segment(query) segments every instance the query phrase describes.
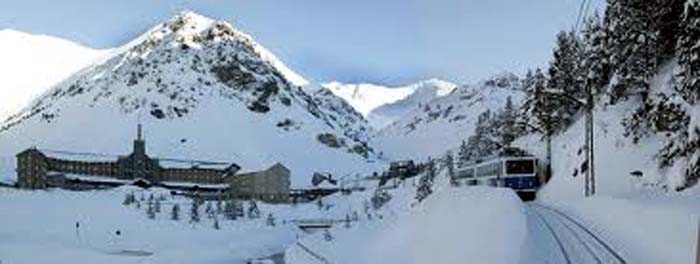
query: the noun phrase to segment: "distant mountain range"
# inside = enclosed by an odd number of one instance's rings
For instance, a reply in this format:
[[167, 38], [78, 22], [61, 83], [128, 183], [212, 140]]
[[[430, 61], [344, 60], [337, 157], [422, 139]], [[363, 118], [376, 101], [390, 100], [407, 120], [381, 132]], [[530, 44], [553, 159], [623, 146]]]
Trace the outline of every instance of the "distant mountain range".
[[336, 82], [323, 84], [323, 86], [331, 91], [336, 95], [344, 99], [365, 117], [373, 128], [379, 130], [389, 125], [403, 116], [416, 107], [429, 102], [434, 99], [448, 94], [455, 89], [456, 85], [449, 82], [437, 79], [430, 79], [405, 86], [389, 87], [372, 84], [347, 84]]
[[473, 134], [478, 115], [486, 111], [497, 111], [506, 105], [509, 97], [516, 106], [521, 104], [525, 97], [521, 81], [517, 76], [511, 73], [505, 72], [484, 80], [476, 84], [465, 84], [455, 89], [450, 93], [413, 108], [390, 125], [382, 129], [371, 139], [371, 143], [383, 152], [382, 154], [392, 159], [403, 159], [407, 158], [422, 159], [442, 156], [446, 151], [456, 149], [460, 144], [462, 140], [466, 140]]

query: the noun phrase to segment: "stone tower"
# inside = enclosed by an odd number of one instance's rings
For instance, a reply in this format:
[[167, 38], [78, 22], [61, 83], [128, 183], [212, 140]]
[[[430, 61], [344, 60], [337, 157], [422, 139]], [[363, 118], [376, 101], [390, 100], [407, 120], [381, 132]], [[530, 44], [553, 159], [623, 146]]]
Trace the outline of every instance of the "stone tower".
[[148, 157], [146, 156], [145, 141], [143, 138], [142, 125], [140, 122], [137, 127], [137, 137], [134, 141], [133, 146], [133, 166], [134, 174], [133, 174], [135, 178], [139, 178], [148, 179], [148, 170], [147, 165], [148, 161]]

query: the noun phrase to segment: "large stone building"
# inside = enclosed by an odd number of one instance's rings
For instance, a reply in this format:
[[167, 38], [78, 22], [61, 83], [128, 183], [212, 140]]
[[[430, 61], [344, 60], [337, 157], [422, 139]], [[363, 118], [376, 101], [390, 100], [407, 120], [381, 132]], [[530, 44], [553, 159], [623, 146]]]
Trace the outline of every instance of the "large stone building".
[[17, 183], [20, 188], [28, 188], [32, 189], [54, 187], [68, 187], [72, 183], [83, 183], [104, 184], [113, 186], [134, 183], [138, 181], [165, 187], [184, 186], [210, 188], [216, 190], [228, 190], [233, 196], [280, 202], [286, 201], [289, 195], [290, 171], [282, 165], [277, 164], [265, 170], [241, 174], [235, 174], [240, 170], [240, 166], [234, 163], [213, 163], [201, 162], [197, 165], [185, 167], [167, 166], [162, 165], [172, 163], [149, 157], [146, 153], [146, 144], [139, 124], [137, 137], [133, 144], [133, 151], [129, 155], [121, 156], [115, 161], [93, 158], [80, 160], [50, 156], [38, 149], [31, 148], [17, 154]]
[[290, 188], [290, 171], [280, 163], [277, 163], [265, 170], [242, 173], [225, 177], [225, 181], [230, 187], [229, 192], [237, 197], [245, 199], [256, 199], [271, 202], [286, 202], [289, 200]]

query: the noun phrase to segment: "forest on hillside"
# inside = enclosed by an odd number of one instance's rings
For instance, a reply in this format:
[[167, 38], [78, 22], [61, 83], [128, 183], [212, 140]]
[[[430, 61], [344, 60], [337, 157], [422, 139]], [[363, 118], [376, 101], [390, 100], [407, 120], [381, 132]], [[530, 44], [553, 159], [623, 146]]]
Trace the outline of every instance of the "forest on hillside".
[[[530, 69], [522, 81], [522, 86], [527, 95], [525, 103], [517, 109], [509, 103], [504, 109], [494, 113], [488, 111], [479, 116], [475, 134], [460, 145], [457, 161], [462, 162], [481, 156], [492, 155], [518, 138], [529, 133], [539, 133], [547, 143], [551, 143], [551, 138], [565, 130], [575, 121], [594, 109], [629, 102], [635, 103], [637, 109], [618, 120], [624, 127], [624, 136], [635, 142], [654, 134], [665, 134], [664, 146], [656, 156], [660, 168], [669, 167], [679, 162], [685, 163], [685, 182], [677, 189], [683, 189], [695, 184], [700, 177], [700, 80], [700, 0], [609, 0], [602, 16], [598, 11], [582, 19], [570, 30], [563, 30], [557, 34], [555, 46], [548, 68]], [[665, 64], [673, 69], [671, 81], [657, 87], [651, 82]]]

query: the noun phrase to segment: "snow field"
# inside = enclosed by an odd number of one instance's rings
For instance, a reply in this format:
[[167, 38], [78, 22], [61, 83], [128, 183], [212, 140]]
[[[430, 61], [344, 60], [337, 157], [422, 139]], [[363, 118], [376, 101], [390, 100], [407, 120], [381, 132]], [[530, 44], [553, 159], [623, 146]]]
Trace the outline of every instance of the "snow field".
[[[20, 191], [9, 189], [0, 189], [0, 217], [3, 223], [0, 228], [0, 260], [6, 263], [64, 263], [75, 261], [82, 263], [243, 263], [247, 258], [263, 257], [282, 252], [287, 245], [292, 243], [297, 235], [295, 226], [283, 224], [286, 206], [266, 205], [260, 203], [261, 219], [239, 219], [233, 222], [219, 217], [220, 230], [214, 230], [212, 220], [208, 219], [204, 211], [205, 206], [200, 207], [201, 222], [195, 225], [189, 224], [190, 200], [179, 197], [171, 197], [167, 191], [155, 189], [156, 197], [161, 192], [168, 197], [155, 220], [148, 219], [146, 213], [146, 202], [141, 202], [141, 208], [137, 210], [134, 204], [127, 207], [121, 205], [127, 192], [135, 192], [139, 198], [141, 189], [130, 187], [124, 187], [107, 191], [71, 192], [58, 190], [40, 191]], [[154, 253], [150, 256], [140, 257], [118, 254], [122, 250], [144, 251]], [[180, 221], [169, 220], [173, 201], [180, 205]], [[276, 227], [265, 226], [266, 215], [271, 211], [278, 220]], [[76, 220], [80, 223], [79, 234], [76, 234]], [[148, 197], [151, 190], [143, 193]], [[122, 233], [116, 237], [116, 230]]]
[[[333, 237], [332, 241], [326, 241], [322, 231], [301, 239], [300, 243], [315, 253], [333, 263], [463, 263], [471, 261], [482, 263], [516, 263], [520, 257], [520, 252], [526, 233], [524, 209], [520, 200], [511, 190], [481, 187], [465, 188], [434, 188], [435, 193], [420, 204], [410, 207], [416, 189], [410, 185], [392, 191], [392, 200], [377, 212], [382, 218], [375, 216], [372, 220], [362, 217], [359, 225], [345, 226], [334, 226], [330, 231]], [[286, 249], [287, 263], [323, 263], [318, 258], [313, 257], [300, 246], [296, 245]]]

